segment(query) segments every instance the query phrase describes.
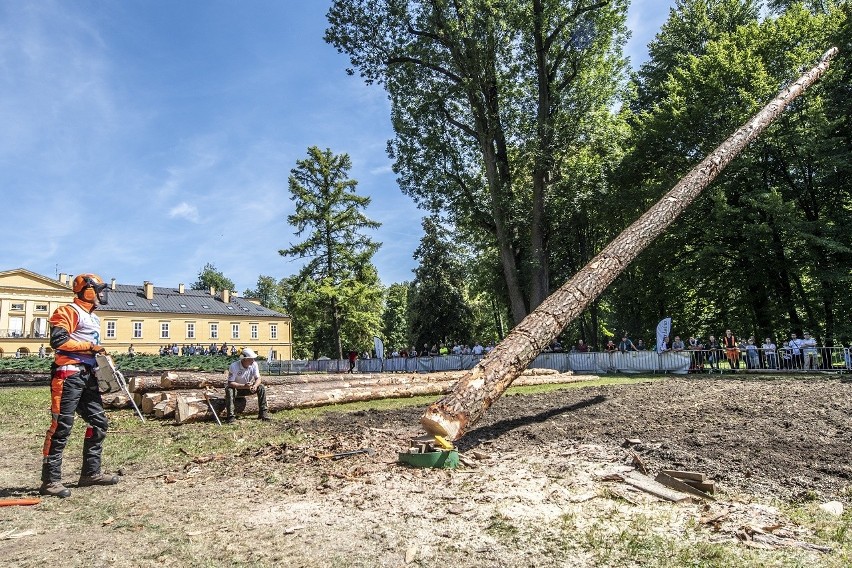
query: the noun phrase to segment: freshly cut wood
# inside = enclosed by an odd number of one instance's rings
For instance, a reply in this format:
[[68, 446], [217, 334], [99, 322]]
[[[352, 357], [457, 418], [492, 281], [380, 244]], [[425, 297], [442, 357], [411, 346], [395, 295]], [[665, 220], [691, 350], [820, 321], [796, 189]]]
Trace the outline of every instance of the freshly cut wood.
[[691, 501], [692, 497], [688, 494], [675, 490], [671, 489], [647, 476], [635, 471], [624, 474], [624, 481], [630, 485], [662, 499], [674, 502], [684, 502]]
[[143, 414], [152, 414], [154, 410], [155, 405], [165, 399], [166, 395], [163, 391], [156, 391], [154, 392], [147, 392], [142, 395], [142, 400], [140, 406], [140, 408]]
[[102, 400], [104, 407], [115, 409], [131, 408], [130, 398], [123, 393], [109, 393], [102, 395]]
[[510, 332], [492, 351], [461, 379], [451, 393], [429, 406], [421, 419], [421, 423], [428, 433], [456, 440], [487, 411], [538, 354], [554, 340], [568, 324], [580, 315], [645, 248], [671, 224], [742, 150], [753, 140], [796, 98], [828, 69], [830, 59], [838, 52], [833, 48], [824, 54], [819, 64], [780, 91], [776, 97], [686, 175], [660, 200], [636, 221], [623, 231], [582, 269], [542, 303]]
[[154, 390], [160, 390], [161, 380], [159, 376], [152, 376], [140, 375], [131, 377], [127, 380], [128, 390], [132, 393], [143, 393]]
[[703, 492], [711, 495], [715, 493], [715, 481], [711, 480], [703, 481], [698, 481], [687, 479], [681, 480], [686, 484], [691, 486]]
[[671, 476], [661, 471], [655, 478], [656, 481], [672, 489], [685, 493], [691, 494], [706, 500], [715, 500], [715, 498], [708, 494], [684, 482], [684, 481]]
[[671, 477], [672, 477], [684, 480], [687, 479], [702, 482], [706, 480], [706, 476], [704, 473], [688, 471], [666, 469], [662, 469], [661, 472]]
[[166, 419], [174, 417], [176, 406], [176, 397], [170, 397], [161, 401], [154, 406], [153, 413], [155, 418], [162, 419]]

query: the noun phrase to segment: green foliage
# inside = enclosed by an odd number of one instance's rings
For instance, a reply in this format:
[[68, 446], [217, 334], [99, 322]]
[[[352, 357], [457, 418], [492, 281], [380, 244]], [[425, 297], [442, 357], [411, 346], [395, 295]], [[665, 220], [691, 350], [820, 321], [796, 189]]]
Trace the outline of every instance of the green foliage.
[[221, 290], [225, 289], [233, 291], [236, 288], [234, 282], [225, 276], [221, 271], [217, 270], [213, 264], [207, 262], [198, 275], [198, 280], [191, 285], [191, 289], [196, 290], [209, 290], [212, 286], [217, 290]]
[[379, 329], [382, 295], [381, 284], [371, 258], [380, 245], [363, 232], [381, 226], [361, 212], [370, 204], [370, 198], [354, 193], [358, 182], [347, 177], [352, 162], [347, 154], [334, 155], [330, 149], [310, 147], [306, 159], [298, 161], [289, 178], [289, 189], [296, 206], [295, 213], [287, 217], [299, 236], [306, 232], [305, 240], [279, 251], [281, 255], [305, 260], [305, 264], [296, 276], [281, 282], [285, 306], [293, 319], [295, 354], [317, 358], [321, 355], [343, 357], [344, 348], [368, 349]]
[[247, 298], [259, 301], [262, 306], [280, 312], [285, 311], [285, 288], [282, 281], [276, 281], [273, 277], [260, 275], [258, 279], [256, 288], [246, 290], [243, 295]]
[[[503, 294], [516, 323], [549, 293], [551, 253], [562, 247], [552, 221], [550, 200], [566, 191], [571, 196], [584, 188], [567, 182], [575, 164], [573, 157], [598, 144], [600, 128], [607, 129], [625, 68], [620, 49], [625, 38], [626, 1], [599, 3], [559, 0], [528, 3], [498, 3], [488, 0], [388, 2], [373, 0], [336, 0], [329, 11], [326, 40], [346, 54], [368, 84], [377, 82], [387, 89], [391, 102], [391, 118], [396, 137], [388, 145], [401, 189], [426, 210], [446, 213], [456, 225], [479, 232], [481, 246], [497, 248]], [[602, 167], [586, 169], [599, 179]]]
[[464, 267], [460, 261], [458, 248], [453, 242], [451, 234], [436, 216], [423, 218], [424, 235], [413, 256], [419, 261], [409, 295], [408, 312], [412, 340], [419, 350], [425, 344], [446, 344], [456, 341], [472, 343], [472, 311], [465, 294]]
[[385, 291], [385, 296], [381, 327], [386, 349], [408, 349], [411, 345], [411, 339], [409, 338], [407, 318], [408, 306], [408, 295], [410, 286], [408, 282], [391, 284]]
[[[124, 372], [157, 372], [173, 370], [178, 371], [223, 372], [237, 358], [223, 355], [170, 356], [138, 354], [132, 357], [125, 354], [114, 353], [112, 356], [118, 368]], [[49, 373], [53, 358], [40, 359], [36, 357], [28, 357], [23, 359], [5, 358], [0, 358], [0, 371], [22, 371], [36, 373]]]
[[[836, 89], [848, 81], [848, 55], [841, 55], [827, 76], [804, 95], [727, 169], [696, 203], [622, 275], [604, 298], [618, 326], [650, 334], [656, 319], [670, 314], [679, 333], [718, 334], [725, 326], [737, 329], [740, 335], [786, 337], [788, 332], [808, 329], [827, 345], [850, 331], [841, 314], [848, 314], [852, 244], [850, 194], [848, 181], [850, 144], [848, 132], [849, 98], [836, 96]], [[625, 192], [630, 194], [634, 216], [655, 200], [701, 158], [775, 94], [779, 87], [815, 62], [823, 51], [840, 37], [848, 16], [838, 9], [813, 14], [797, 4], [778, 16], [744, 18], [743, 25], [730, 27], [741, 15], [755, 13], [750, 1], [706, 3], [698, 0], [680, 3], [657, 39], [652, 54], [660, 57], [643, 67], [640, 80], [646, 93], [658, 93], [658, 99], [638, 100], [634, 147], [618, 172]], [[679, 46], [692, 46], [693, 52], [677, 52]]]

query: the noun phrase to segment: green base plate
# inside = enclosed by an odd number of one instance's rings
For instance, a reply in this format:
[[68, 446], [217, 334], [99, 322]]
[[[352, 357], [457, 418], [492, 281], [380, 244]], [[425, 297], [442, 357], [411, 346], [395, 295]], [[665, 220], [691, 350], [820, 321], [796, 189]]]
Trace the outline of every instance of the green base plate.
[[439, 451], [424, 453], [399, 453], [399, 461], [415, 467], [424, 468], [456, 468], [459, 463], [458, 451], [454, 450]]

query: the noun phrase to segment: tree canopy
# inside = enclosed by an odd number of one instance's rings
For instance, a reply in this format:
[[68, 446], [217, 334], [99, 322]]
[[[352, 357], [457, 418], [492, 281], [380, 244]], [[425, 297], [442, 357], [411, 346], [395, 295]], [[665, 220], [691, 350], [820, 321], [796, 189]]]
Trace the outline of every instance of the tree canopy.
[[221, 290], [225, 289], [234, 291], [235, 285], [233, 281], [228, 278], [211, 263], [207, 263], [198, 274], [197, 281], [189, 286], [194, 290], [209, 290], [211, 287], [217, 290]]

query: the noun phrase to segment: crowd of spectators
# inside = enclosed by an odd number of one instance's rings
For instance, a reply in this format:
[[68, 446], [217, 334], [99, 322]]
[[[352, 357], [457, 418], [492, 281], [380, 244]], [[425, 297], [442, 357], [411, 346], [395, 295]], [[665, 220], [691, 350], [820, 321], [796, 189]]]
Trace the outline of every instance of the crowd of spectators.
[[[174, 356], [215, 355], [234, 356], [238, 355], [237, 347], [231, 344], [230, 348], [226, 342], [219, 346], [212, 342], [208, 347], [200, 344], [186, 344], [179, 346], [176, 344], [162, 346], [159, 350], [159, 356]], [[132, 344], [127, 353], [132, 354]]]
[[[852, 342], [842, 342], [838, 348], [819, 346], [815, 338], [805, 331], [801, 339], [793, 332], [777, 346], [772, 337], [765, 337], [761, 344], [753, 335], [746, 338], [737, 338], [729, 329], [718, 339], [713, 335], [709, 335], [706, 340], [698, 336], [690, 336], [685, 343], [679, 335], [665, 336], [658, 347], [655, 343], [646, 349], [644, 341], [640, 339], [634, 343], [627, 333], [622, 334], [620, 343], [616, 344], [614, 338], [607, 341], [603, 351], [611, 353], [636, 351], [685, 352], [691, 356], [691, 369], [698, 371], [708, 367], [712, 370], [718, 370], [725, 362], [730, 370], [746, 369], [826, 370], [834, 367], [833, 353], [842, 353], [842, 363], [847, 368], [852, 368]], [[580, 353], [594, 351], [581, 338], [570, 351]]]
[[449, 355], [483, 355], [489, 353], [494, 347], [494, 343], [490, 342], [484, 347], [478, 340], [472, 345], [456, 341], [444, 343], [443, 342], [433, 343], [430, 347], [429, 343], [424, 343], [422, 349], [418, 350], [414, 345], [409, 348], [394, 348], [388, 356], [394, 358], [431, 357]]
[[[761, 344], [753, 335], [746, 338], [738, 338], [729, 329], [717, 339], [713, 334], [705, 338], [692, 334], [685, 342], [680, 335], [665, 336], [658, 348], [655, 341], [649, 345], [642, 339], [633, 340], [627, 332], [606, 340], [604, 347], [600, 350], [580, 339], [567, 350], [571, 353], [587, 353], [591, 352], [620, 353], [649, 351], [663, 353], [668, 352], [688, 354], [691, 358], [690, 370], [719, 370], [721, 366], [732, 370], [743, 369], [763, 369], [812, 370], [829, 369], [833, 367], [832, 353], [836, 348], [818, 346], [816, 340], [806, 331], [801, 339], [794, 332], [779, 345], [770, 337], [765, 337]], [[394, 348], [387, 356], [392, 358], [429, 357], [452, 355], [485, 355], [494, 348], [494, 343], [490, 342], [484, 346], [477, 341], [472, 345], [460, 342], [424, 344], [422, 348]], [[852, 342], [846, 347], [841, 344], [843, 362], [839, 363], [852, 370]], [[544, 349], [542, 353], [561, 353], [566, 352], [558, 338]], [[370, 353], [362, 353], [360, 358], [370, 358]]]

